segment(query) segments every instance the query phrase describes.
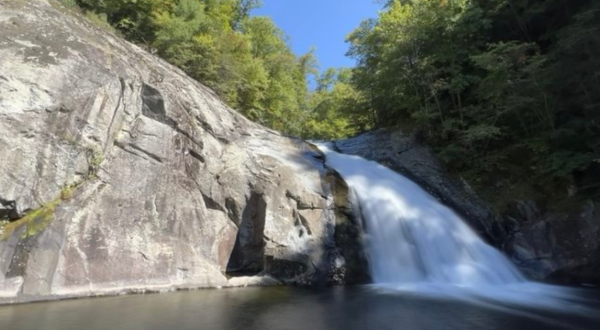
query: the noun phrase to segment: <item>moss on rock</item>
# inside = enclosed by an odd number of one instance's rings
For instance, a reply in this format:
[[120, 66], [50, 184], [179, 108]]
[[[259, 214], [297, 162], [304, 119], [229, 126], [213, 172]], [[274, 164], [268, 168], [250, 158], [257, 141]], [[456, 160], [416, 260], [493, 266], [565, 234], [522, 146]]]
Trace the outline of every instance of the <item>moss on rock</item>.
[[21, 237], [22, 239], [35, 236], [42, 232], [51, 222], [53, 220], [56, 207], [60, 204], [61, 200], [60, 198], [47, 204], [40, 208], [30, 212], [22, 218], [12, 222], [6, 222], [0, 223], [0, 240], [6, 240], [12, 236], [15, 231], [25, 226], [26, 230], [22, 233]]

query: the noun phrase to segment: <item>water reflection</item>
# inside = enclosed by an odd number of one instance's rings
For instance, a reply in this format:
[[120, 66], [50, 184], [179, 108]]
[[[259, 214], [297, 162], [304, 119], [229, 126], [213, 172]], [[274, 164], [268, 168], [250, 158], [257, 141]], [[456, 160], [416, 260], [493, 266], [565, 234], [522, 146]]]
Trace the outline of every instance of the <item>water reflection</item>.
[[[467, 301], [448, 300], [395, 291], [385, 292], [371, 287], [337, 288], [320, 291], [281, 287], [277, 288], [254, 288], [227, 290], [208, 290], [152, 295], [129, 296], [79, 300], [0, 307], [0, 329], [37, 330], [133, 330], [186, 329], [229, 330], [300, 329], [304, 330], [339, 329], [347, 330], [358, 329], [482, 329], [486, 330], [507, 329], [600, 329], [600, 320], [597, 315], [572, 314], [530, 309], [503, 304], [474, 304]], [[600, 307], [598, 291], [579, 291], [580, 301], [585, 301], [591, 311]]]

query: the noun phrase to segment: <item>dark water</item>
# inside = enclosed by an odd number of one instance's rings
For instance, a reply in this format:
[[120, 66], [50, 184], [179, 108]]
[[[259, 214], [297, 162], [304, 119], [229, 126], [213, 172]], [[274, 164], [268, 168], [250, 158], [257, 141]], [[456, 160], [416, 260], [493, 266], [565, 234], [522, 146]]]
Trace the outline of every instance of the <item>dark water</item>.
[[102, 330], [223, 329], [296, 329], [303, 330], [340, 329], [344, 330], [361, 329], [488, 329], [587, 329], [600, 330], [599, 308], [600, 296], [597, 291], [582, 291], [581, 295], [587, 295], [590, 311], [588, 315], [555, 311], [544, 311], [508, 306], [484, 307], [480, 305], [458, 301], [426, 298], [408, 294], [389, 294], [378, 292], [368, 287], [337, 288], [318, 291], [306, 289], [280, 287], [221, 290], [210, 290], [62, 301], [0, 307], [0, 329], [47, 330]]

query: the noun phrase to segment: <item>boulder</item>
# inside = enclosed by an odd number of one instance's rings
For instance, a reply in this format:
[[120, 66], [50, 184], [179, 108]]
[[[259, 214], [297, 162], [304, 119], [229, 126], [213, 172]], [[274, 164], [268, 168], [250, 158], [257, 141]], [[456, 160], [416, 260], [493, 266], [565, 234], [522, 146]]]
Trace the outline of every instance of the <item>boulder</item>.
[[[504, 243], [504, 248], [507, 253], [523, 271], [533, 279], [554, 281], [558, 283], [600, 285], [600, 204], [591, 200], [586, 200], [575, 206], [572, 212], [547, 211], [543, 212], [533, 203], [529, 202], [528, 211], [521, 214], [518, 218], [521, 222], [520, 226], [508, 236]], [[515, 205], [524, 205], [522, 201]], [[532, 217], [531, 213], [538, 214]]]

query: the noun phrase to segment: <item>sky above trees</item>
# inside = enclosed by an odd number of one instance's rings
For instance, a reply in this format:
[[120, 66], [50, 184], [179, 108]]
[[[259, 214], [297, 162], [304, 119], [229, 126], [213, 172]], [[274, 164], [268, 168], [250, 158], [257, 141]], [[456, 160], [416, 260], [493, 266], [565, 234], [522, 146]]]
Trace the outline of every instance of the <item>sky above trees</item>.
[[381, 5], [372, 0], [262, 0], [263, 6], [253, 12], [253, 15], [261, 15], [270, 16], [281, 29], [291, 38], [290, 43], [295, 53], [301, 55], [309, 51], [312, 46], [317, 47], [316, 55], [319, 62], [319, 70], [323, 71], [330, 67], [354, 66], [354, 60], [345, 56], [349, 47], [344, 41], [347, 35], [360, 25], [362, 21], [368, 18], [376, 18]]

